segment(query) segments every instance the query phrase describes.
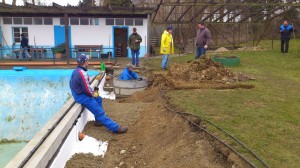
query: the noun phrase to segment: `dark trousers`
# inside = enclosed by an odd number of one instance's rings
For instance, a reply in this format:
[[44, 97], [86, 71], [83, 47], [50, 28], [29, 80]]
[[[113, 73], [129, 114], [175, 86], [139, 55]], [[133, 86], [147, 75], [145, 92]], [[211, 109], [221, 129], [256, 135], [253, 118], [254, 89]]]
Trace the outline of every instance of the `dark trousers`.
[[132, 65], [140, 66], [139, 65], [139, 57], [140, 51], [138, 50], [131, 50], [132, 58]]
[[289, 45], [289, 39], [281, 39], [281, 53], [288, 53]]

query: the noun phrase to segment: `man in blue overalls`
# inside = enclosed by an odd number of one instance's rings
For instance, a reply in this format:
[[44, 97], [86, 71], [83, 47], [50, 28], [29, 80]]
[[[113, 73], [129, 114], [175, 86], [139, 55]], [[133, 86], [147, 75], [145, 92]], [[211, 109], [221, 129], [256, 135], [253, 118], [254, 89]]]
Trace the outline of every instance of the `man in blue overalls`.
[[70, 86], [72, 94], [76, 102], [87, 108], [90, 112], [92, 112], [95, 118], [96, 122], [98, 122], [102, 124], [109, 130], [115, 133], [126, 133], [128, 128], [120, 126], [114, 121], [108, 117], [106, 115], [105, 111], [103, 110], [102, 103], [102, 98], [98, 95], [97, 91], [98, 89], [96, 86], [94, 90], [90, 87], [89, 77], [86, 71], [87, 71], [88, 63], [88, 58], [84, 55], [80, 55], [77, 60], [78, 65], [77, 68], [73, 71], [70, 82]]

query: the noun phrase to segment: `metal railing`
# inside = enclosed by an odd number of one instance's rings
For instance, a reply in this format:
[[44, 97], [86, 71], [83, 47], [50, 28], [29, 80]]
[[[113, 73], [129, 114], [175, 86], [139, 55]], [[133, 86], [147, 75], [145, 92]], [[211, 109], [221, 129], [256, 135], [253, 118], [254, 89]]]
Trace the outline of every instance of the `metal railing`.
[[[50, 47], [32, 47], [28, 48], [28, 52], [30, 56], [28, 59], [23, 53], [23, 57], [20, 57], [20, 48], [8, 47], [1, 47], [0, 45], [0, 59], [11, 60], [25, 59], [26, 60], [65, 60], [66, 58], [66, 52], [64, 48]], [[114, 56], [113, 54], [117, 53], [117, 49], [115, 48], [105, 48], [97, 49], [93, 48], [89, 49], [69, 48], [70, 59], [76, 59], [79, 55], [83, 54], [91, 56], [90, 57], [90, 59], [95, 59], [93, 58], [100, 59], [113, 58]]]

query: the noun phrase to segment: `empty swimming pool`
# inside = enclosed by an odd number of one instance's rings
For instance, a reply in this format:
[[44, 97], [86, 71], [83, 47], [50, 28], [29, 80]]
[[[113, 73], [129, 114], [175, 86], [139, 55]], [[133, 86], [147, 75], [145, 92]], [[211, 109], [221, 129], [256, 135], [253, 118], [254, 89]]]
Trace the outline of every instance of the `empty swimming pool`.
[[[40, 130], [65, 103], [71, 96], [69, 85], [69, 80], [73, 70], [26, 70], [22, 71], [4, 70], [0, 70], [0, 116], [0, 167], [4, 167], [13, 156]], [[99, 73], [96, 71], [88, 71], [89, 75], [92, 76]]]

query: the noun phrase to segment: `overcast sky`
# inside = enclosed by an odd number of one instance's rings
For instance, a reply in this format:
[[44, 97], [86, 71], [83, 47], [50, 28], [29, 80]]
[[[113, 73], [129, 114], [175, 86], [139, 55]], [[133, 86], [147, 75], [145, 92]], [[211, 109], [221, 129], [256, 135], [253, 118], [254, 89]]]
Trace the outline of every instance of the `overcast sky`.
[[[77, 5], [79, 1], [80, 0], [41, 0], [39, 1], [44, 2], [48, 5], [49, 5], [53, 4], [51, 3], [54, 2], [61, 5], [66, 5], [68, 4], [73, 5]], [[25, 4], [23, 2], [23, 0], [17, 0], [17, 5], [21, 5]], [[8, 4], [11, 4], [12, 2], [12, 0], [6, 0], [4, 1]], [[31, 2], [31, 0], [28, 0], [28, 2]], [[37, 1], [39, 0], [35, 0]]]

